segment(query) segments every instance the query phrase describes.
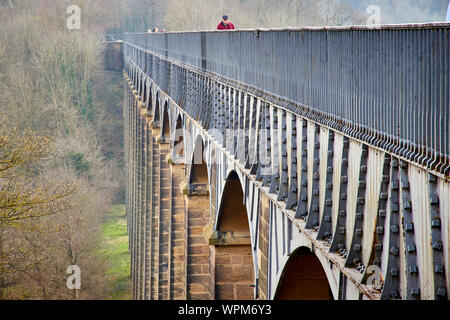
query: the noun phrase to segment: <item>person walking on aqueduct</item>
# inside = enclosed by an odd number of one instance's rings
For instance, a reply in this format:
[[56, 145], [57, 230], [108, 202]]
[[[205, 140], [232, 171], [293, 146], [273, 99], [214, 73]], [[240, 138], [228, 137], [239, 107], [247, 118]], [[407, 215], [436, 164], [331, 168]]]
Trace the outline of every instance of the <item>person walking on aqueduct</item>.
[[217, 29], [220, 30], [234, 30], [235, 28], [235, 27], [232, 23], [228, 21], [228, 17], [227, 15], [223, 15], [222, 17], [222, 21], [218, 24]]

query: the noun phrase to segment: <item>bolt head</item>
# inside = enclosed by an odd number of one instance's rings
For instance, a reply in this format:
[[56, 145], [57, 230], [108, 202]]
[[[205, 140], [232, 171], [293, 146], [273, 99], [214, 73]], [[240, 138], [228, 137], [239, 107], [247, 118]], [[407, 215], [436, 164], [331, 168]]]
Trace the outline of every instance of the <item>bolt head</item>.
[[445, 297], [447, 292], [446, 293], [446, 288], [442, 287], [440, 288], [438, 288], [437, 292], [437, 296], [441, 297]]
[[391, 272], [391, 276], [396, 277], [400, 276], [399, 275], [399, 269], [395, 268], [394, 268], [389, 272]]
[[434, 249], [440, 251], [443, 249], [443, 243], [440, 241], [434, 241], [432, 246], [433, 248]]
[[410, 290], [411, 295], [416, 296], [420, 296], [420, 288], [411, 288], [411, 292]]
[[397, 234], [399, 232], [399, 228], [398, 225], [395, 225], [391, 226], [391, 232], [395, 234]]
[[435, 273], [443, 273], [444, 271], [444, 266], [440, 264], [437, 264], [434, 269]]
[[392, 255], [397, 256], [399, 253], [399, 249], [396, 247], [392, 247], [390, 251]]
[[392, 299], [397, 299], [399, 298], [399, 294], [398, 291], [392, 291], [390, 294]]

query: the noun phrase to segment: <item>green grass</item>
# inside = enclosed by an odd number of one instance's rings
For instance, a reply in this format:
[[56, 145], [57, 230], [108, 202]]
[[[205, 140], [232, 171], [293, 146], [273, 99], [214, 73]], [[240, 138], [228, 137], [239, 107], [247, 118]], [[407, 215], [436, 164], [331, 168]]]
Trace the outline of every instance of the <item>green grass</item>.
[[104, 255], [105, 256], [109, 266], [107, 273], [110, 280], [110, 290], [108, 290], [108, 299], [115, 300], [127, 300], [131, 299], [130, 262], [130, 254], [128, 250], [128, 239], [126, 222], [127, 223], [124, 205], [113, 205], [110, 211], [109, 211], [104, 214], [102, 227], [102, 246], [101, 250]]

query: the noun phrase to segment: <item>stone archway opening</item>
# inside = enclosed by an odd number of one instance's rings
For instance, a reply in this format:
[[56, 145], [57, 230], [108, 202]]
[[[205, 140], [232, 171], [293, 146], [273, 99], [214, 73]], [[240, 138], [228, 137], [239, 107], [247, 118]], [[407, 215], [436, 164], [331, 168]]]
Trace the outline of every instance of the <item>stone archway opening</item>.
[[326, 275], [318, 258], [307, 247], [300, 247], [290, 255], [290, 257], [284, 268], [283, 272], [278, 284], [274, 299], [279, 300], [333, 300], [331, 289]]
[[145, 80], [144, 83], [142, 99], [145, 106], [145, 102], [146, 104], [148, 99], [147, 96], [147, 85], [145, 84]]
[[183, 159], [184, 155], [184, 147], [183, 128], [183, 124], [181, 115], [179, 115], [176, 122], [176, 129], [174, 139], [174, 156], [178, 159]]
[[232, 171], [227, 178], [222, 197], [218, 218], [217, 228], [210, 240], [210, 244], [214, 244], [215, 263], [214, 268], [215, 299], [222, 300], [249, 300], [254, 299], [254, 286], [255, 281], [253, 260], [247, 211], [243, 202], [244, 196], [239, 178], [236, 172]]
[[142, 96], [143, 92], [143, 83], [142, 74], [139, 78], [139, 84], [138, 93], [141, 98], [144, 96]]
[[189, 180], [189, 184], [193, 187], [197, 187], [204, 186], [208, 187], [208, 176], [207, 165], [205, 160], [204, 151], [204, 144], [200, 135], [196, 140], [193, 157], [192, 158], [191, 168]]
[[203, 234], [203, 230], [207, 225], [210, 218], [209, 186], [208, 181], [208, 172], [206, 162], [204, 156], [204, 147], [202, 137], [198, 136], [195, 143], [194, 153], [191, 159], [191, 163], [188, 184], [187, 188], [183, 192], [187, 195], [186, 199], [187, 205], [187, 229], [188, 233], [187, 268], [187, 299], [190, 300], [208, 300], [213, 298], [211, 287], [212, 280], [210, 271], [211, 265], [211, 253], [209, 245]]
[[165, 142], [170, 140], [170, 123], [168, 111], [168, 108], [167, 101], [164, 106], [163, 116], [162, 133], [162, 137]]
[[153, 91], [151, 87], [149, 89], [149, 96], [147, 100], [147, 114], [152, 115], [152, 111], [153, 95]]
[[156, 98], [154, 114], [154, 115], [153, 121], [156, 127], [157, 125], [158, 127], [160, 119], [159, 104], [159, 96], [157, 93]]

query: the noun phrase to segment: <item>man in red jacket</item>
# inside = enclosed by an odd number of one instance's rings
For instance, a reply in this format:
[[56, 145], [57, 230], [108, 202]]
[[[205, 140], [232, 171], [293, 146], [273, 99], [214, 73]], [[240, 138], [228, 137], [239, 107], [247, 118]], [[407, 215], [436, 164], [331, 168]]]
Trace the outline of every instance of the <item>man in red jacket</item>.
[[228, 17], [227, 15], [223, 15], [222, 19], [224, 19], [218, 24], [217, 29], [220, 30], [230, 30], [235, 29], [234, 25], [230, 22], [228, 21]]

